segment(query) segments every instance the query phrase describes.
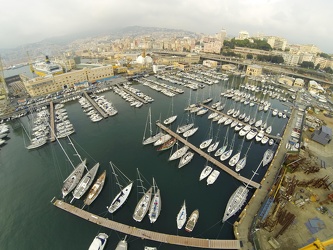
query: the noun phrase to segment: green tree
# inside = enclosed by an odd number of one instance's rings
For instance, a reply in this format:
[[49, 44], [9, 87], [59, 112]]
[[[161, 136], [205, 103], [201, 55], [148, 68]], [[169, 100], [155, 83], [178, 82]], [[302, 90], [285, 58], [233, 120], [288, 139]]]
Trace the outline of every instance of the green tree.
[[313, 69], [314, 67], [314, 63], [312, 62], [303, 61], [300, 66], [303, 68], [309, 68]]
[[247, 54], [246, 57], [248, 59], [253, 59], [253, 55], [251, 54]]
[[318, 70], [320, 68], [320, 64], [319, 63], [315, 66], [315, 70]]
[[324, 71], [330, 74], [333, 74], [333, 69], [330, 67], [326, 67], [325, 66]]

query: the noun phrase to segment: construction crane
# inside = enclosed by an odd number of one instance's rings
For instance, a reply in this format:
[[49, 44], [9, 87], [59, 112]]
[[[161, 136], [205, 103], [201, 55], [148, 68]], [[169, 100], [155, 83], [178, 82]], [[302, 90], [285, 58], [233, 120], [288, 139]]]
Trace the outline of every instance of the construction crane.
[[318, 238], [315, 241], [304, 247], [299, 249], [300, 250], [323, 250], [327, 249], [325, 247], [333, 244], [333, 238], [330, 239], [326, 241], [321, 242]]

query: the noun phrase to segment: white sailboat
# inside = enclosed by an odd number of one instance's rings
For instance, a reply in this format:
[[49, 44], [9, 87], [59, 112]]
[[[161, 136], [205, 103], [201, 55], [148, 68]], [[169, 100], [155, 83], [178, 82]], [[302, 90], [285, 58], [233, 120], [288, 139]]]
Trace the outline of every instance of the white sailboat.
[[232, 157], [231, 158], [229, 161], [229, 165], [232, 167], [236, 165], [238, 162], [240, 158], [240, 156], [244, 142], [244, 137], [237, 153]]
[[231, 143], [230, 149], [226, 151], [220, 156], [220, 160], [223, 161], [228, 159], [231, 155], [233, 151], [234, 143], [235, 139], [235, 135], [234, 133], [233, 139]]
[[137, 168], [138, 178], [138, 188], [140, 188], [142, 189], [141, 193], [143, 194], [137, 204], [133, 214], [133, 219], [138, 222], [141, 222], [148, 211], [148, 208], [149, 210], [151, 200], [153, 187], [150, 187], [147, 192], [143, 185], [143, 182], [141, 178], [141, 175], [138, 169]]
[[171, 116], [163, 121], [164, 124], [167, 125], [171, 124], [172, 123], [176, 120], [177, 116], [178, 115], [173, 115], [173, 96], [171, 99]]
[[184, 200], [183, 204], [178, 214], [177, 215], [176, 222], [177, 220], [177, 228], [180, 229], [183, 227], [187, 219], [187, 214], [185, 200]]
[[104, 233], [99, 233], [94, 239], [90, 246], [88, 250], [103, 250], [106, 244], [108, 237], [108, 235]]
[[264, 154], [262, 163], [263, 165], [263, 167], [268, 164], [272, 160], [274, 155], [274, 151], [270, 149], [267, 149]]
[[88, 189], [91, 185], [94, 179], [99, 168], [99, 163], [96, 163], [83, 177], [80, 181], [76, 187], [73, 192], [73, 197], [71, 201], [71, 202], [75, 199], [80, 199], [83, 195]]
[[[168, 160], [170, 161], [175, 160], [182, 157], [187, 151], [189, 148], [188, 146], [184, 145], [184, 146], [178, 149], [170, 156]], [[177, 144], [177, 149], [178, 147], [178, 142]]]
[[219, 124], [218, 128], [214, 141], [208, 148], [207, 151], [208, 153], [212, 152], [216, 150], [220, 142], [219, 139], [220, 130], [220, 126]]
[[200, 175], [199, 180], [200, 181], [204, 179], [209, 176], [213, 169], [211, 166], [207, 165], [206, 165], [202, 171]]
[[225, 151], [228, 145], [228, 135], [229, 127], [228, 127], [224, 137], [224, 139], [222, 147], [217, 150], [214, 155], [215, 156], [217, 157], [222, 155]]
[[119, 241], [117, 245], [115, 250], [127, 250], [128, 244], [126, 240], [127, 236], [125, 236], [125, 238], [123, 240]]
[[213, 170], [209, 176], [208, 175], [207, 181], [207, 185], [210, 185], [214, 183], [220, 174], [221, 173], [217, 170]]
[[199, 127], [194, 127], [196, 128], [192, 128], [183, 133], [183, 137], [187, 138], [191, 136], [196, 132], [197, 132], [198, 128]]
[[243, 158], [238, 161], [235, 168], [235, 171], [238, 172], [245, 167], [246, 163], [246, 161], [248, 153], [253, 141], [252, 140]]
[[[158, 132], [157, 134], [153, 135], [152, 130], [151, 113], [151, 109], [149, 106], [149, 110], [147, 118], [146, 123], [145, 129], [142, 141], [142, 144], [145, 145], [150, 144], [157, 141], [160, 137], [164, 135], [162, 132]], [[146, 137], [146, 132], [148, 124], [149, 122], [149, 137]]]
[[204, 149], [206, 148], [212, 143], [213, 139], [212, 136], [213, 138], [212, 133], [212, 122], [211, 122], [208, 134], [207, 139], [205, 140], [199, 145], [200, 149]]
[[190, 151], [189, 151], [185, 153], [180, 159], [178, 166], [178, 168], [181, 168], [187, 164], [191, 161], [194, 155], [194, 153]]
[[[108, 208], [109, 213], [113, 213], [121, 207], [127, 199], [131, 191], [133, 183], [128, 177], [124, 174], [110, 161], [111, 169], [112, 167], [112, 172], [115, 178], [117, 186], [119, 187], [120, 191], [115, 197]], [[122, 175], [122, 177], [126, 178], [128, 182], [128, 184], [123, 188], [118, 179], [118, 174], [116, 173], [116, 169], [118, 173]]]
[[153, 178], [153, 189], [154, 195], [151, 202], [149, 211], [149, 215], [150, 223], [155, 223], [158, 218], [160, 214], [161, 208], [161, 200], [160, 191], [156, 184], [155, 180]]

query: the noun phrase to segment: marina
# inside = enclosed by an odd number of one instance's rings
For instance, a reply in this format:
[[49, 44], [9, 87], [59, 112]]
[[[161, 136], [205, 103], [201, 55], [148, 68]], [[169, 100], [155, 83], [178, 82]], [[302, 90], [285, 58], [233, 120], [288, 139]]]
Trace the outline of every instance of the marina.
[[[174, 165], [174, 161], [168, 161], [171, 150], [156, 152], [157, 147], [147, 146], [142, 146], [142, 137], [149, 107], [144, 106], [140, 109], [132, 109], [127, 105], [122, 105], [125, 101], [111, 91], [103, 94], [116, 105], [120, 115], [111, 120], [105, 118], [97, 125], [89, 121], [83, 112], [76, 112], [81, 109], [77, 102], [69, 102], [66, 106], [68, 114], [76, 129], [76, 133], [70, 136], [101, 162], [102, 170], [107, 170], [107, 179], [109, 180], [110, 170], [108, 164], [111, 158], [133, 180], [134, 171], [130, 169], [135, 167], [134, 161], [140, 166], [144, 166], [145, 177], [154, 173], [163, 193], [163, 206], [169, 210], [166, 214], [164, 209], [154, 225], [159, 232], [171, 235], [176, 234], [177, 227], [175, 222], [175, 218], [179, 211], [179, 207], [171, 204], [181, 204], [185, 196], [187, 204], [191, 204], [190, 211], [196, 208], [200, 209], [200, 219], [194, 229], [194, 236], [215, 224], [215, 229], [203, 234], [204, 239], [233, 239], [232, 228], [231, 224], [220, 229], [220, 223], [216, 224], [221, 219], [223, 210], [230, 195], [228, 191], [213, 206], [203, 205], [191, 196], [183, 185], [190, 185], [207, 205], [210, 195], [206, 188], [206, 182], [199, 183], [198, 178], [207, 159], [188, 146], [195, 154], [191, 162], [180, 171], [177, 167], [173, 169], [170, 165]], [[146, 217], [138, 224], [132, 218], [133, 212], [138, 202], [133, 200], [135, 195], [133, 191], [121, 208], [113, 214], [108, 213], [104, 216], [128, 226], [137, 228], [139, 224], [143, 230], [151, 231], [148, 217]], [[76, 241], [81, 241], [82, 235], [89, 236], [86, 241], [79, 243], [82, 247], [86, 247], [91, 243], [92, 237], [91, 230], [98, 230], [101, 225], [83, 222], [75, 217], [68, 218], [68, 222], [62, 219], [63, 213], [52, 211], [56, 216], [59, 223], [74, 229], [80, 227], [80, 234], [73, 235]], [[98, 217], [107, 212], [105, 208], [116, 194], [110, 189], [110, 185], [114, 185], [113, 181], [107, 181], [104, 188], [94, 203], [85, 209]], [[137, 88], [147, 93], [158, 101], [151, 106], [154, 115], [153, 120], [157, 120], [158, 114], [155, 110], [161, 110], [164, 118], [168, 116], [167, 110], [171, 100], [169, 96], [164, 96], [157, 92], [147, 91], [147, 87], [139, 85]], [[207, 115], [195, 119], [195, 127], [198, 128], [197, 132], [188, 138], [191, 144], [199, 146], [205, 136], [203, 127], [209, 128]], [[33, 156], [37, 154], [50, 155], [56, 145], [48, 143], [45, 147], [30, 152], [29, 156], [24, 152], [23, 157], [40, 171], [42, 163], [36, 164], [36, 160]], [[181, 122], [180, 116], [189, 98], [189, 89], [181, 96], [174, 97], [174, 113], [178, 114], [179, 120], [169, 128], [177, 128]], [[226, 179], [231, 188], [239, 184], [239, 179], [230, 176], [221, 170], [221, 175], [209, 189], [214, 190], [222, 188]], [[56, 174], [49, 175], [57, 188], [50, 187], [42, 197], [59, 192], [60, 186], [56, 177], [59, 171], [58, 167], [46, 169]], [[129, 242], [129, 246], [136, 245], [154, 245], [147, 236], [140, 242], [133, 243]], [[15, 142], [18, 146], [23, 143], [18, 130], [9, 143]], [[177, 181], [177, 187], [165, 189], [171, 179]], [[248, 176], [251, 171], [251, 167], [247, 166], [241, 176]], [[114, 244], [120, 240], [110, 236], [107, 242]], [[265, 147], [256, 145], [258, 153], [263, 154]], [[7, 153], [7, 149], [11, 150], [14, 144], [10, 144], [1, 150]], [[75, 207], [82, 207], [83, 200], [76, 200]], [[47, 165], [53, 167], [53, 159], [49, 157]], [[93, 160], [87, 159], [89, 170], [93, 165]], [[138, 124], [138, 132], [132, 129], [132, 124]], [[250, 161], [256, 160], [251, 155], [256, 154], [251, 151], [249, 155]], [[190, 236], [183, 230], [178, 234], [182, 236]], [[173, 245], [173, 249], [183, 249], [184, 247]], [[216, 235], [221, 229], [223, 233], [223, 237]], [[162, 249], [168, 249], [169, 244], [163, 244]], [[71, 197], [67, 197], [62, 201], [68, 203]], [[222, 139], [226, 128], [221, 128]], [[71, 172], [67, 170], [63, 172], [67, 175]], [[57, 241], [58, 248], [63, 244]], [[59, 228], [58, 234], [64, 236]], [[27, 123], [25, 116], [22, 123]], [[193, 165], [202, 166], [199, 168], [193, 167]], [[236, 215], [229, 220], [237, 219]], [[221, 86], [211, 86], [219, 89]], [[129, 131], [135, 131], [129, 136]], [[260, 179], [260, 174], [254, 183]], [[208, 207], [211, 212], [207, 215]], [[178, 192], [180, 195], [171, 195]], [[180, 145], [184, 141], [178, 141]], [[41, 217], [40, 213], [35, 215]], [[45, 209], [42, 204], [41, 208]], [[100, 145], [97, 149], [96, 145]]]

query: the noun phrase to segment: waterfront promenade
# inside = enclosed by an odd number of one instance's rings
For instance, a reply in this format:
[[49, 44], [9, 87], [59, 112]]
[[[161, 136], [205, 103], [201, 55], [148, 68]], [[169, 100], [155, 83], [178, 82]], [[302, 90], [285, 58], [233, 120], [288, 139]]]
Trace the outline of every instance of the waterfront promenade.
[[135, 236], [139, 238], [144, 239], [170, 244], [192, 247], [202, 248], [209, 249], [240, 249], [240, 242], [237, 240], [229, 240], [207, 239], [190, 237], [186, 237], [161, 233], [138, 228], [123, 224], [91, 213], [60, 200], [54, 198], [51, 202], [57, 207], [75, 215], [81, 218], [104, 227], [121, 232], [127, 235]]
[[[243, 243], [241, 249], [248, 250], [254, 249], [253, 245], [249, 240], [252, 239], [260, 245], [260, 229], [252, 228], [252, 225], [256, 225], [257, 216], [262, 204], [263, 204], [270, 191], [276, 177], [276, 176], [280, 169], [282, 163], [287, 152], [286, 145], [287, 140], [285, 138], [291, 133], [294, 122], [296, 115], [297, 109], [293, 108], [291, 115], [287, 124], [283, 135], [274, 157], [266, 173], [261, 182], [261, 189], [257, 189], [249, 202], [243, 210], [240, 215], [238, 219], [234, 224], [234, 233], [235, 237]], [[254, 248], [259, 250], [260, 248]]]

